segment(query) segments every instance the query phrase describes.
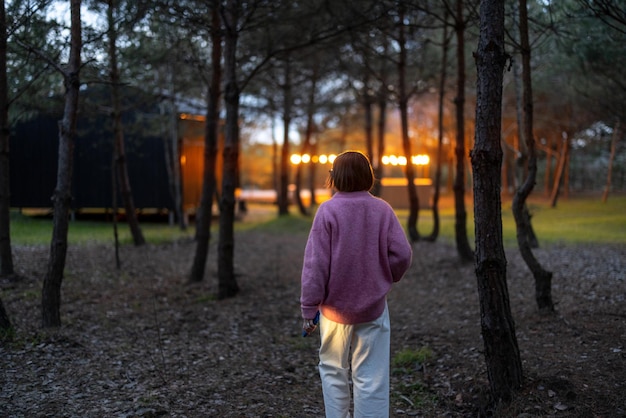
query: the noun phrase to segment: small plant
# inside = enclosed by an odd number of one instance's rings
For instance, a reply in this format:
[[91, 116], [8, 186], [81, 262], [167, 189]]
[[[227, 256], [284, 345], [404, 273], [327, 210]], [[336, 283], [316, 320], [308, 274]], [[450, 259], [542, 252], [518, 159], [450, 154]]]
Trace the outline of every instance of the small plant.
[[394, 368], [400, 368], [404, 369], [417, 368], [422, 365], [428, 360], [432, 359], [433, 355], [432, 351], [427, 347], [423, 347], [417, 350], [406, 348], [395, 354], [392, 360], [392, 364]]
[[[434, 405], [437, 401], [437, 397], [429, 391], [428, 386], [419, 380], [424, 378], [425, 370], [425, 364], [435, 356], [429, 347], [423, 347], [419, 349], [406, 348], [398, 352], [393, 356], [392, 361], [394, 379], [396, 382], [392, 392], [395, 405], [413, 408], [420, 408], [429, 405]], [[414, 372], [419, 370], [423, 371], [416, 377]]]

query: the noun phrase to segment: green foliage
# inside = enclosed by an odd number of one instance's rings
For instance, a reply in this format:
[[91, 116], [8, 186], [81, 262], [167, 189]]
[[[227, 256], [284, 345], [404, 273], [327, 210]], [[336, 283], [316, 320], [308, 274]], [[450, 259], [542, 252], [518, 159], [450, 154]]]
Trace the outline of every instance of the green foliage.
[[431, 349], [427, 347], [423, 347], [416, 349], [406, 348], [396, 353], [392, 359], [392, 373], [401, 382], [393, 386], [392, 395], [395, 404], [407, 404], [413, 408], [435, 403], [437, 399], [428, 389], [426, 385], [416, 379], [415, 372], [421, 369], [423, 372], [425, 363], [432, 359], [434, 355]]
[[411, 369], [423, 364], [429, 360], [433, 358], [433, 352], [427, 347], [423, 347], [417, 350], [406, 348], [402, 350], [395, 354], [392, 360], [392, 365], [394, 368]]
[[433, 405], [437, 403], [437, 398], [435, 394], [431, 393], [425, 385], [417, 381], [412, 382], [403, 382], [393, 387], [391, 396], [394, 404], [407, 404], [413, 408], [424, 407], [428, 405]]

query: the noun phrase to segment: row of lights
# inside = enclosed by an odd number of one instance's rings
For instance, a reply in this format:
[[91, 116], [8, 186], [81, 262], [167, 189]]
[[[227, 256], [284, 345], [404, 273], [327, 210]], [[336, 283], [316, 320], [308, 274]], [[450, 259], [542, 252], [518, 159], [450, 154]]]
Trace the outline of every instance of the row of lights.
[[308, 154], [292, 154], [290, 158], [292, 164], [296, 165], [301, 164], [306, 164], [311, 162], [313, 163], [328, 164], [326, 163], [332, 164], [336, 158], [335, 154], [326, 155], [324, 154], [318, 156], [316, 155], [312, 156]]
[[[326, 164], [328, 163], [332, 164], [336, 158], [336, 154], [327, 155], [323, 154], [318, 156], [316, 155], [302, 154], [292, 154], [290, 158], [291, 163], [295, 165], [301, 164], [314, 163]], [[384, 165], [401, 166], [407, 166], [407, 158], [404, 156], [386, 155], [382, 157], [382, 162]], [[430, 160], [428, 155], [424, 154], [411, 156], [411, 161], [413, 165], [428, 165]]]

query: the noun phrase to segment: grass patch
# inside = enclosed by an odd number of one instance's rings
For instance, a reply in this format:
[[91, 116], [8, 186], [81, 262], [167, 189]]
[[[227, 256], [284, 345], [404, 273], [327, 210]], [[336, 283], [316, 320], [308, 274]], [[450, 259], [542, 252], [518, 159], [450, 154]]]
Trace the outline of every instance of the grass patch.
[[417, 350], [407, 348], [402, 350], [395, 354], [392, 360], [392, 367], [397, 368], [411, 369], [421, 365], [433, 358], [433, 351], [426, 347], [423, 347]]
[[426, 346], [416, 350], [414, 349], [406, 348], [396, 353], [391, 360], [392, 370], [392, 374], [399, 382], [393, 386], [392, 396], [397, 405], [404, 405], [413, 408], [425, 407], [427, 405], [434, 405], [437, 401], [437, 397], [420, 381], [416, 379], [415, 373], [420, 370], [424, 370], [423, 365], [434, 357], [433, 353], [431, 349]]
[[[576, 197], [559, 200], [556, 207], [551, 207], [549, 200], [537, 198], [529, 200], [528, 207], [532, 218], [531, 222], [540, 244], [551, 244], [566, 243], [570, 244], [593, 243], [626, 243], [626, 196], [613, 196], [604, 204], [599, 197]], [[503, 237], [505, 247], [517, 247], [516, 228], [510, 200], [505, 200], [502, 205], [502, 215]], [[451, 204], [440, 209], [440, 232], [439, 239], [445, 242], [454, 243], [455, 212]], [[429, 235], [433, 228], [432, 211], [428, 210], [420, 210], [418, 228], [422, 235]], [[473, 247], [475, 237], [474, 230], [473, 207], [470, 201], [466, 206], [468, 239]], [[407, 210], [396, 211], [404, 226], [409, 215]]]
[[[602, 203], [599, 197], [593, 197], [561, 199], [555, 208], [550, 207], [548, 199], [535, 198], [529, 201], [528, 205], [532, 218], [532, 225], [541, 245], [563, 243], [573, 244], [582, 243], [626, 243], [626, 196], [611, 196], [606, 203]], [[235, 224], [235, 231], [257, 231], [296, 234], [308, 234], [313, 217], [300, 215], [293, 206], [289, 215], [279, 216], [271, 212], [255, 220], [253, 216]], [[52, 220], [48, 218], [30, 217], [12, 211], [11, 218], [11, 236], [12, 244], [21, 245], [49, 244], [52, 236]], [[68, 240], [71, 245], [95, 242], [104, 243], [113, 242], [113, 225], [109, 222], [87, 221], [70, 221]], [[147, 242], [160, 243], [193, 238], [195, 231], [193, 224], [183, 232], [177, 225], [150, 222], [140, 224]], [[440, 232], [438, 241], [448, 243], [454, 243], [455, 214], [453, 205], [449, 203], [440, 207]], [[503, 238], [505, 247], [517, 247], [515, 224], [512, 213], [510, 200], [505, 200], [502, 205]], [[422, 235], [431, 234], [433, 223], [431, 210], [420, 210], [418, 228]], [[473, 247], [474, 240], [473, 207], [470, 202], [466, 206], [468, 239]], [[118, 225], [119, 240], [123, 244], [132, 244], [132, 237], [126, 223], [121, 221]], [[405, 227], [408, 216], [408, 210], [397, 210], [398, 217]], [[218, 222], [214, 221], [211, 228], [213, 240], [217, 239]]]
[[276, 232], [292, 234], [308, 234], [312, 221], [313, 217], [305, 217], [301, 215], [295, 215], [292, 214], [288, 215], [278, 216], [271, 220], [252, 226], [251, 229], [259, 231], [272, 232]]
[[[11, 240], [14, 245], [34, 245], [49, 244], [52, 238], [53, 226], [52, 219], [45, 217], [36, 217], [24, 215], [17, 212], [11, 212]], [[68, 244], [75, 245], [94, 243], [112, 243], [114, 239], [113, 225], [111, 222], [78, 220], [79, 221], [70, 221], [68, 232]], [[147, 242], [154, 243], [170, 242], [182, 239], [192, 238], [195, 231], [194, 227], [183, 231], [177, 226], [170, 225], [166, 223], [139, 223]], [[120, 222], [117, 227], [118, 231], [118, 238], [121, 244], [132, 244], [132, 236], [126, 222]]]

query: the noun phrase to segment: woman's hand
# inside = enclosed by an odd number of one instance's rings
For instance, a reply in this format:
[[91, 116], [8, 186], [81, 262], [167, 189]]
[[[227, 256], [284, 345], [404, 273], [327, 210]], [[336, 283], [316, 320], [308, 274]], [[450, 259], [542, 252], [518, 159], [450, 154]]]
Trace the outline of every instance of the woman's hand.
[[315, 319], [304, 319], [302, 329], [303, 327], [303, 332], [307, 335], [311, 334], [317, 327]]

